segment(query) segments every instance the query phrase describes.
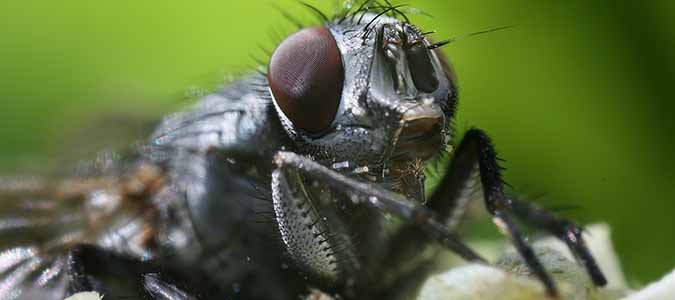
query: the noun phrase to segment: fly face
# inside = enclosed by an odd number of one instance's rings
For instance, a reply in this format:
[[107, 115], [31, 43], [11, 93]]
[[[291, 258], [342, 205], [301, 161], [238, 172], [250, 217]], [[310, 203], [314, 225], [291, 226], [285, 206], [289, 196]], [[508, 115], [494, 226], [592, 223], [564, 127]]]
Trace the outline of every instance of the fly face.
[[343, 22], [334, 21], [321, 26], [304, 29], [290, 36], [277, 47], [270, 60], [268, 78], [275, 108], [288, 135], [296, 141], [301, 153], [310, 154], [319, 159], [327, 159], [369, 166], [387, 164], [391, 167], [429, 158], [445, 147], [450, 133], [449, 122], [454, 110], [456, 89], [448, 65], [443, 63], [424, 34], [411, 25], [389, 17], [366, 14], [362, 19]]

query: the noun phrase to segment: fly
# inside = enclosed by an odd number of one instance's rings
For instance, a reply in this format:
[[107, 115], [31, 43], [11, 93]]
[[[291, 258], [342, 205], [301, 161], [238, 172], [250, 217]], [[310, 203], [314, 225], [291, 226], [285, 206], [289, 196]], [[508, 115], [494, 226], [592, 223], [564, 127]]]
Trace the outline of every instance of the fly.
[[[324, 22], [320, 25], [300, 29], [281, 42], [270, 56], [265, 72], [252, 74], [215, 93], [205, 96], [189, 110], [164, 118], [151, 137], [124, 157], [109, 156], [87, 175], [52, 181], [4, 181], [0, 188], [5, 208], [0, 223], [3, 241], [0, 257], [0, 299], [58, 299], [82, 291], [97, 291], [111, 298], [136, 296], [154, 299], [296, 299], [314, 287], [346, 299], [398, 299], [415, 292], [431, 268], [429, 258], [419, 256], [424, 250], [445, 248], [470, 261], [486, 262], [454, 232], [473, 188], [480, 185], [487, 209], [497, 227], [511, 239], [520, 255], [551, 296], [557, 296], [556, 286], [527, 243], [516, 221], [545, 230], [566, 243], [598, 287], [607, 282], [582, 239], [580, 226], [504, 193], [498, 158], [488, 134], [477, 128], [468, 130], [461, 141], [452, 141], [456, 133], [451, 125], [456, 111], [458, 95], [455, 73], [439, 49], [448, 41], [435, 42], [409, 21], [402, 6], [379, 1], [347, 1], [344, 10], [331, 18], [308, 5]], [[436, 191], [425, 198], [424, 164], [452, 148], [452, 158]]]

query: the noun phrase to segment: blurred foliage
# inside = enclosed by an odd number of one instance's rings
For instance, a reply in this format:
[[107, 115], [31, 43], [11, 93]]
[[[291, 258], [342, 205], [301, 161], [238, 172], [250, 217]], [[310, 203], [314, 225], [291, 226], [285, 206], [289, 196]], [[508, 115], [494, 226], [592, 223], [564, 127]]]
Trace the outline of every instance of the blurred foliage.
[[[409, 3], [433, 15], [412, 17], [423, 29], [439, 31], [433, 38], [461, 37], [493, 26], [516, 25], [512, 29], [461, 39], [443, 48], [453, 62], [460, 80], [461, 92], [458, 127], [479, 126], [491, 133], [508, 170], [505, 175], [517, 192], [546, 195], [535, 200], [547, 207], [580, 206], [565, 214], [583, 222], [606, 221], [612, 225], [616, 245], [631, 280], [649, 281], [673, 267], [675, 248], [675, 169], [673, 133], [675, 126], [672, 84], [675, 73], [675, 1], [583, 1], [417, 0]], [[293, 27], [274, 7], [282, 7], [303, 20], [315, 20], [297, 1], [103, 1], [6, 1], [0, 3], [0, 136], [0, 160], [4, 170], [55, 161], [57, 151], [89, 155], [104, 139], [127, 144], [114, 130], [129, 127], [134, 131], [146, 127], [134, 125], [186, 105], [182, 93], [192, 87], [213, 88], [225, 74], [251, 70], [256, 64], [250, 54], [265, 58], [260, 46], [269, 50]], [[328, 13], [334, 10], [336, 1], [311, 0]], [[99, 116], [112, 116], [108, 121], [96, 121]]]

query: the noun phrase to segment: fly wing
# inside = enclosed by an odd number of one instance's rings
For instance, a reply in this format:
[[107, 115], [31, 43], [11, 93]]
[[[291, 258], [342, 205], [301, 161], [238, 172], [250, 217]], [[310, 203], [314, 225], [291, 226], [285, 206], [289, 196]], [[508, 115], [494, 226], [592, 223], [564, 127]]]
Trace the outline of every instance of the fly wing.
[[67, 253], [76, 244], [95, 244], [105, 248], [138, 256], [147, 256], [152, 254], [149, 246], [153, 230], [152, 209], [146, 200], [152, 189], [157, 187], [161, 176], [158, 168], [139, 164], [124, 173], [104, 176], [67, 178], [58, 180], [30, 177], [0, 178], [0, 278], [0, 299], [62, 299], [66, 283], [65, 278]]
[[[102, 149], [126, 150], [141, 143], [151, 134], [161, 118], [158, 114], [163, 111], [159, 109], [153, 109], [146, 112], [139, 108], [137, 112], [116, 111], [94, 112], [89, 118], [92, 120], [83, 120], [80, 125], [61, 133], [64, 138], [49, 151], [51, 157], [56, 159], [49, 162], [49, 168], [61, 168], [74, 165], [78, 167], [78, 174], [83, 171], [108, 171], [100, 163], [110, 161], [110, 156], [119, 156], [115, 159], [121, 159], [121, 156], [128, 156], [128, 153], [121, 154], [117, 152], [108, 151], [101, 154]], [[82, 169], [82, 163], [99, 163], [98, 166], [85, 166], [86, 170]], [[89, 161], [83, 161], [83, 159], [88, 160], [95, 157], [99, 158]]]

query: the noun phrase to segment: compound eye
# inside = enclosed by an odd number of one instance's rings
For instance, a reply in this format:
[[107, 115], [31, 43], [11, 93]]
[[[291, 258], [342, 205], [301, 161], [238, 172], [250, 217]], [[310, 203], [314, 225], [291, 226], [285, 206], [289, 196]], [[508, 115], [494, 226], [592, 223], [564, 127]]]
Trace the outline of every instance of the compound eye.
[[438, 88], [439, 82], [434, 69], [431, 59], [431, 54], [425, 43], [415, 43], [406, 50], [406, 55], [409, 65], [410, 72], [414, 83], [417, 89], [426, 93], [432, 93]]
[[311, 133], [319, 133], [329, 127], [336, 115], [341, 97], [344, 75], [341, 57], [336, 41], [328, 29], [322, 26], [318, 26], [304, 29], [289, 36], [277, 47], [272, 55], [268, 68], [268, 82], [277, 105], [296, 127]]

